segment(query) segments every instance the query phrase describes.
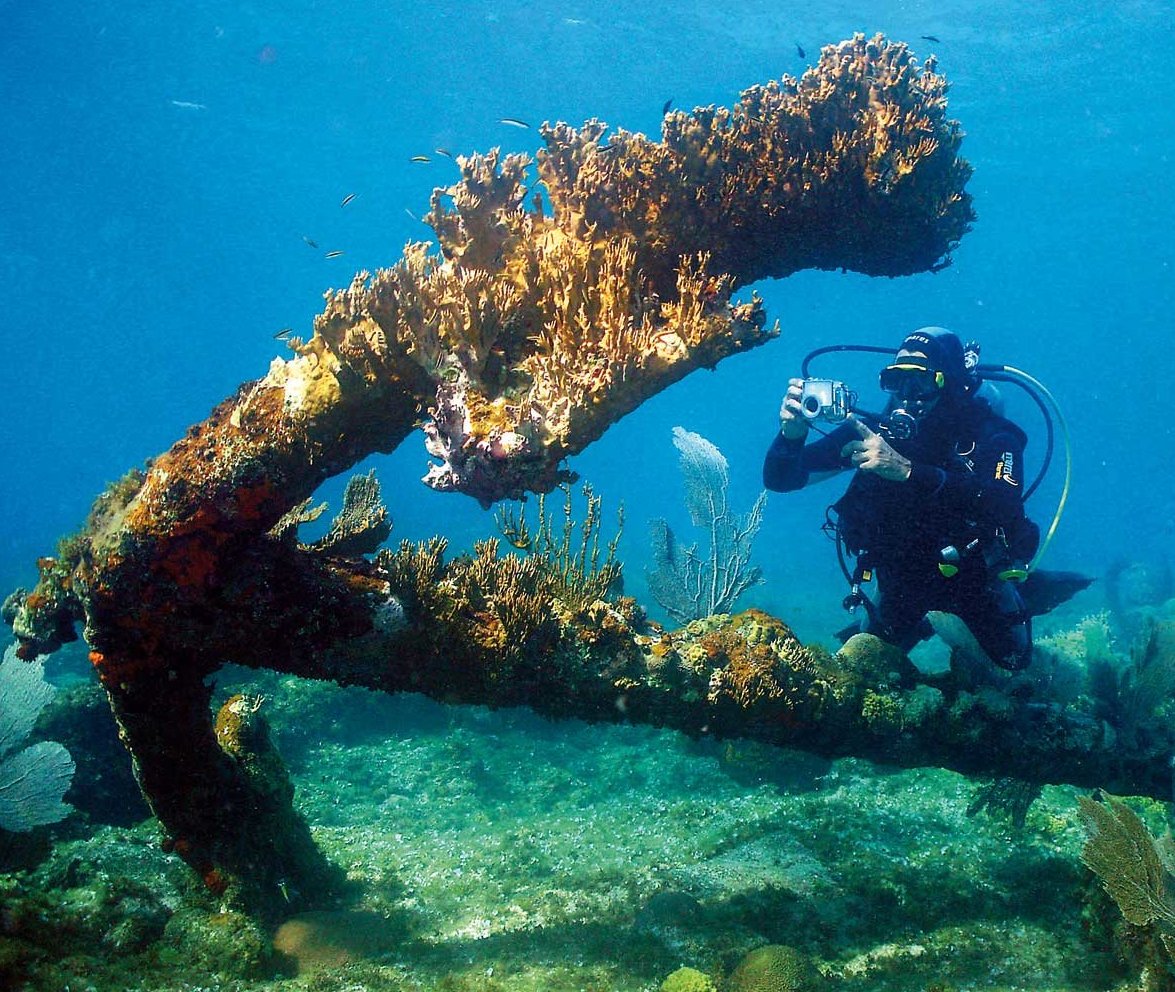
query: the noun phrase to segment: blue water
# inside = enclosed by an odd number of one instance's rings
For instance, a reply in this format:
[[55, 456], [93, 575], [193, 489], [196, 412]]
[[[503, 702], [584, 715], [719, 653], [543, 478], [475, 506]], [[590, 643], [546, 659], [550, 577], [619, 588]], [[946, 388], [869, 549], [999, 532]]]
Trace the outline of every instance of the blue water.
[[[649, 518], [663, 513], [685, 535], [671, 431], [678, 424], [711, 438], [730, 458], [734, 498], [748, 507], [758, 491], [762, 452], [773, 434], [781, 387], [809, 348], [842, 340], [895, 345], [909, 328], [936, 322], [983, 341], [985, 358], [1026, 368], [1050, 386], [1073, 429], [1073, 490], [1047, 564], [1099, 573], [1116, 557], [1170, 557], [1175, 540], [1171, 494], [1172, 258], [1175, 59], [1167, 42], [1175, 17], [1171, 3], [937, 2], [509, 3], [0, 3], [0, 282], [4, 355], [0, 585], [32, 582], [35, 559], [80, 522], [102, 485], [165, 448], [242, 382], [260, 376], [282, 348], [272, 335], [286, 325], [305, 335], [325, 289], [345, 284], [356, 269], [392, 264], [405, 242], [432, 233], [405, 213], [422, 214], [432, 188], [456, 178], [452, 162], [410, 163], [410, 156], [433, 149], [534, 151], [538, 135], [497, 124], [502, 116], [579, 123], [591, 116], [655, 135], [665, 99], [680, 107], [734, 101], [740, 89], [814, 62], [820, 46], [866, 30], [909, 41], [920, 57], [935, 51], [952, 84], [951, 113], [963, 122], [978, 220], [945, 272], [893, 280], [810, 272], [758, 286], [783, 339], [688, 379], [649, 402], [572, 462], [612, 506], [625, 503], [629, 591], [641, 595]], [[827, 635], [843, 592], [830, 547], [817, 532], [833, 488], [771, 498], [759, 546], [767, 581], [748, 598], [788, 618], [809, 638]], [[492, 517], [464, 497], [436, 495], [417, 482], [428, 461], [418, 438], [375, 460], [400, 538], [447, 533], [459, 547], [493, 531]], [[1059, 491], [1061, 462], [1030, 510], [1047, 522]], [[830, 362], [823, 371], [866, 387], [874, 367]], [[1041, 451], [1039, 422], [1025, 409], [1033, 458]], [[347, 254], [326, 261], [303, 237]]]
[[[1171, 177], [1175, 159], [1175, 1], [1080, 5], [1060, 0], [792, 0], [454, 2], [107, 2], [0, 0], [0, 478], [0, 594], [35, 581], [35, 561], [80, 524], [103, 486], [166, 448], [286, 349], [273, 336], [285, 326], [306, 337], [326, 290], [397, 259], [405, 242], [432, 236], [420, 222], [433, 188], [457, 178], [451, 161], [410, 162], [433, 149], [535, 151], [538, 133], [500, 125], [501, 117], [580, 123], [590, 117], [656, 136], [663, 105], [731, 104], [742, 89], [814, 63], [821, 45], [877, 30], [939, 58], [965, 138], [978, 219], [945, 271], [895, 280], [813, 271], [757, 286], [782, 338], [673, 386], [612, 428], [570, 465], [605, 498], [605, 522], [623, 502], [625, 587], [647, 604], [648, 520], [661, 515], [690, 540], [671, 430], [679, 425], [710, 438], [729, 458], [733, 503], [751, 507], [784, 386], [810, 348], [844, 341], [895, 346], [912, 327], [940, 323], [983, 343], [983, 359], [1027, 369], [1051, 388], [1072, 432], [1072, 485], [1067, 509], [1043, 565], [1101, 575], [1117, 559], [1175, 561], [1172, 479], [1175, 294]], [[1087, 945], [1072, 795], [1048, 791], [1024, 835], [966, 816], [968, 782], [936, 771], [877, 774], [852, 761], [812, 770], [735, 746], [722, 751], [653, 729], [541, 725], [536, 718], [294, 686], [266, 673], [252, 692], [272, 695], [271, 712], [305, 812], [328, 854], [356, 871], [368, 906], [418, 916], [437, 938], [411, 941], [404, 958], [428, 975], [471, 969], [488, 984], [495, 965], [523, 966], [531, 938], [476, 943], [473, 923], [523, 901], [542, 963], [611, 961], [578, 922], [598, 915], [606, 940], [634, 925], [636, 956], [670, 952], [647, 936], [650, 896], [666, 885], [729, 885], [716, 853], [763, 870], [742, 880], [760, 902], [714, 897], [710, 943], [693, 956], [625, 964], [619, 988], [653, 988], [676, 963], [707, 964], [737, 947], [798, 936], [838, 967], [877, 941], [923, 940], [963, 988], [1091, 988], [1095, 978], [1065, 979], [1070, 949]], [[770, 498], [757, 550], [766, 581], [746, 596], [816, 641], [842, 626], [843, 581], [820, 525], [842, 482]], [[62, 887], [105, 893], [109, 879], [133, 874], [168, 912], [192, 898], [190, 872], [160, 850], [151, 824], [127, 832], [72, 822], [40, 879], [59, 921], [86, 905]], [[400, 539], [446, 534], [458, 550], [495, 532], [493, 515], [463, 496], [436, 494], [418, 482], [429, 462], [419, 436], [358, 468], [376, 468]], [[121, 967], [95, 920], [135, 915], [108, 904], [79, 910], [96, 959]], [[817, 370], [870, 393], [876, 362], [827, 359]], [[1028, 510], [1047, 525], [1062, 490], [1062, 452]], [[1044, 433], [1034, 409], [1010, 396], [1011, 411], [1031, 433], [1028, 473], [1040, 463]], [[805, 874], [810, 864], [849, 884], [830, 902]], [[878, 977], [868, 989], [929, 988], [931, 964], [900, 985]], [[1074, 606], [1076, 617], [1101, 605], [1096, 587]], [[356, 729], [368, 707], [378, 732], [369, 743]], [[794, 899], [778, 851], [791, 852]], [[0, 897], [26, 884], [0, 875]], [[821, 785], [781, 782], [781, 768]], [[343, 478], [321, 494], [338, 507]], [[988, 944], [973, 967], [962, 949]], [[588, 987], [570, 965], [566, 988]], [[715, 879], [673, 875], [694, 867]]]

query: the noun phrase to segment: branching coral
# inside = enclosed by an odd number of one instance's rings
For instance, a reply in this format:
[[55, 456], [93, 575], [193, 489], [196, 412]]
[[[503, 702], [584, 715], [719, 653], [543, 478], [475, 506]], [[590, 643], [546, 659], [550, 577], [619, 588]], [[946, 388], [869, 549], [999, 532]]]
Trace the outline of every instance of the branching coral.
[[1138, 738], [1158, 737], [1158, 746], [1166, 748], [1168, 742], [1165, 734], [1155, 732], [1154, 724], [1159, 724], [1160, 731], [1170, 725], [1172, 698], [1175, 693], [1175, 622], [1149, 623], [1131, 653], [1131, 665], [1124, 672], [1119, 688], [1119, 717], [1122, 730]]
[[552, 593], [560, 583], [559, 577], [539, 558], [510, 555], [500, 556], [498, 540], [489, 539], [476, 544], [472, 556], [460, 558], [446, 572], [442, 588], [463, 623], [473, 644], [491, 653], [496, 661], [486, 670], [490, 681], [498, 679], [498, 671], [529, 652], [537, 641], [553, 639], [555, 620], [551, 607]]
[[[381, 498], [379, 485], [373, 470], [365, 476], [356, 475], [350, 479], [344, 492], [343, 507], [333, 520], [327, 534], [310, 544], [297, 544], [301, 550], [314, 553], [350, 557], [373, 553], [384, 542], [391, 532], [392, 524]], [[285, 514], [269, 532], [277, 540], [296, 541], [298, 527], [316, 520], [328, 509], [325, 503], [311, 507], [312, 499], [307, 499]]]
[[438, 460], [425, 479], [438, 489], [465, 491], [487, 503], [528, 490], [547, 491], [565, 476], [560, 461], [598, 437], [609, 424], [690, 371], [770, 338], [759, 300], [730, 304], [733, 286], [814, 266], [895, 275], [942, 265], [973, 217], [964, 185], [971, 169], [957, 156], [961, 134], [945, 112], [946, 84], [931, 60], [921, 69], [903, 44], [860, 37], [825, 49], [818, 64], [802, 77], [747, 90], [733, 109], [709, 107], [666, 115], [662, 142], [619, 130], [605, 141], [606, 124], [545, 125], [537, 168], [554, 213], [547, 217], [540, 199], [527, 205], [529, 159], [495, 152], [460, 158], [461, 181], [434, 193], [427, 221], [439, 235], [440, 257], [423, 244], [408, 245], [399, 264], [372, 275], [361, 272], [347, 289], [330, 294], [311, 341], [294, 343], [300, 358], [274, 367], [265, 384], [283, 387], [287, 410], [310, 416], [337, 403], [358, 384], [397, 383], [431, 414], [425, 424], [428, 452]]
[[391, 534], [392, 525], [386, 509], [381, 500], [379, 485], [373, 471], [364, 476], [352, 476], [344, 492], [342, 509], [333, 521], [327, 534], [309, 546], [309, 551], [351, 557], [373, 553]]
[[623, 529], [623, 506], [618, 511], [617, 531], [605, 546], [601, 545], [601, 516], [602, 500], [586, 482], [582, 487], [585, 509], [582, 521], [574, 519], [571, 487], [566, 487], [561, 526], [556, 531], [552, 514], [547, 511], [545, 494], [537, 497], [537, 520], [532, 528], [523, 508], [502, 507], [495, 517], [499, 531], [513, 548], [544, 558], [548, 571], [561, 578], [561, 588], [555, 592], [556, 599], [573, 609], [580, 609], [606, 597], [619, 583], [622, 569], [615, 552]]
[[[570, 548], [570, 542], [561, 541], [552, 553], [503, 554], [496, 538], [476, 543], [473, 554], [460, 556], [448, 563], [443, 561], [444, 542], [415, 545], [404, 541], [397, 550], [382, 552], [375, 561], [380, 573], [387, 576], [390, 588], [409, 604], [411, 659], [444, 658], [443, 664], [435, 662], [408, 671], [414, 687], [449, 698], [492, 699], [499, 704], [526, 701], [518, 697], [537, 681], [564, 682], [563, 694], [570, 693], [578, 680], [597, 677], [566, 663], [568, 648], [611, 643], [619, 656], [639, 657], [631, 637], [642, 616], [630, 599], [607, 604], [601, 599], [619, 570], [613, 561], [593, 571]], [[388, 666], [381, 678], [395, 682], [399, 666]], [[409, 661], [406, 648], [399, 661]]]
[[711, 107], [666, 115], [660, 144], [622, 130], [603, 141], [607, 126], [592, 120], [579, 131], [560, 124], [542, 130], [549, 147], [539, 155], [539, 168], [562, 228], [578, 236], [587, 231], [632, 235], [644, 249], [640, 264], [659, 289], [670, 288], [673, 258], [702, 250], [711, 252], [713, 268], [745, 284], [767, 276], [780, 277], [805, 267], [848, 268], [874, 275], [899, 275], [940, 265], [973, 219], [970, 197], [962, 190], [971, 168], [956, 156], [963, 135], [946, 113], [947, 84], [930, 58], [921, 69], [905, 45], [857, 35], [852, 40], [822, 49], [820, 61], [799, 80], [788, 78], [746, 90], [732, 109]]
[[1071, 633], [1055, 636], [1045, 643], [1065, 658], [1075, 659], [1082, 665], [1084, 688], [1098, 717], [1106, 721], [1130, 748], [1168, 754], [1172, 745], [1171, 717], [1175, 702], [1175, 622], [1147, 620], [1127, 657], [1114, 650], [1107, 615], [1088, 617]]

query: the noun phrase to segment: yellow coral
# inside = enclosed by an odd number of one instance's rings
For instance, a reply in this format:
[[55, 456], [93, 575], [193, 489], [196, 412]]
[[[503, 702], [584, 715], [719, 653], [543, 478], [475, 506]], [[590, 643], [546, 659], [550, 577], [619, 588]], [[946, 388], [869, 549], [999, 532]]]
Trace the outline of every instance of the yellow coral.
[[660, 992], [716, 992], [716, 986], [709, 976], [691, 967], [682, 967], [670, 974], [661, 985]]
[[872, 732], [883, 735], [891, 734], [902, 729], [903, 721], [901, 703], [892, 695], [867, 690], [864, 695], [861, 714], [866, 724]]
[[681, 649], [684, 659], [701, 661], [709, 671], [708, 697], [712, 705], [728, 698], [745, 710], [774, 701], [783, 701], [790, 709], [807, 696], [796, 688], [800, 682], [807, 682], [812, 673], [812, 656], [791, 631], [780, 621], [761, 611], [750, 610], [733, 617], [726, 617], [723, 625], [707, 631], [705, 623], [691, 624], [686, 630], [695, 627], [704, 631], [694, 646]]
[[[823, 50], [819, 62], [798, 81], [789, 77], [746, 90], [733, 109], [709, 107], [665, 115], [662, 143], [620, 130], [604, 141], [605, 124], [590, 120], [579, 132], [563, 124], [543, 129], [549, 148], [538, 155], [539, 169], [564, 228], [578, 237], [590, 229], [632, 233], [647, 250], [641, 262], [657, 287], [669, 288], [672, 262], [665, 252], [712, 251], [716, 268], [748, 283], [765, 275], [782, 276], [808, 264], [832, 267], [825, 262], [804, 260], [798, 248], [804, 226], [822, 222], [817, 204], [828, 191], [859, 201], [863, 212], [886, 200], [889, 224], [902, 224], [907, 240], [897, 258], [863, 249], [845, 266], [876, 274], [896, 274], [912, 263], [921, 268], [934, 242], [941, 253], [964, 233], [972, 217], [969, 198], [961, 190], [971, 170], [957, 155], [961, 135], [956, 122], [946, 119], [946, 83], [931, 58], [920, 69], [904, 44], [859, 36]], [[862, 249], [881, 233], [864, 225], [851, 238]], [[928, 203], [935, 203], [936, 220], [929, 227], [915, 218]], [[828, 243], [827, 251], [854, 253], [850, 245]]]

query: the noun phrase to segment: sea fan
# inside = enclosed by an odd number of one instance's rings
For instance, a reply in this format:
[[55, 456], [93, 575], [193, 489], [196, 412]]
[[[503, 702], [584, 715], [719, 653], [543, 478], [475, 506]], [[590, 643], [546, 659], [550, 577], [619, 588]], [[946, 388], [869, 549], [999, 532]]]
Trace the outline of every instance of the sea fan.
[[75, 768], [73, 759], [61, 743], [45, 741], [18, 750], [29, 735], [38, 716], [56, 690], [45, 681], [41, 659], [25, 662], [16, 656], [15, 647], [9, 647], [0, 663], [0, 829], [18, 832], [57, 822], [69, 813], [70, 807], [62, 801], [70, 785]]

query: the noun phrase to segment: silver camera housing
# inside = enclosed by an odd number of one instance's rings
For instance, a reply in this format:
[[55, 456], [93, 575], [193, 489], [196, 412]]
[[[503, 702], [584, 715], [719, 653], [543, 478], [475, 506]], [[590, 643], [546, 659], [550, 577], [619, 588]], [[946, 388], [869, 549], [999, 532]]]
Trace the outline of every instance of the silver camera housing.
[[851, 412], [854, 401], [854, 394], [845, 387], [844, 383], [836, 380], [811, 378], [803, 380], [800, 405], [803, 416], [808, 420], [822, 420], [834, 423], [838, 423], [845, 420]]

